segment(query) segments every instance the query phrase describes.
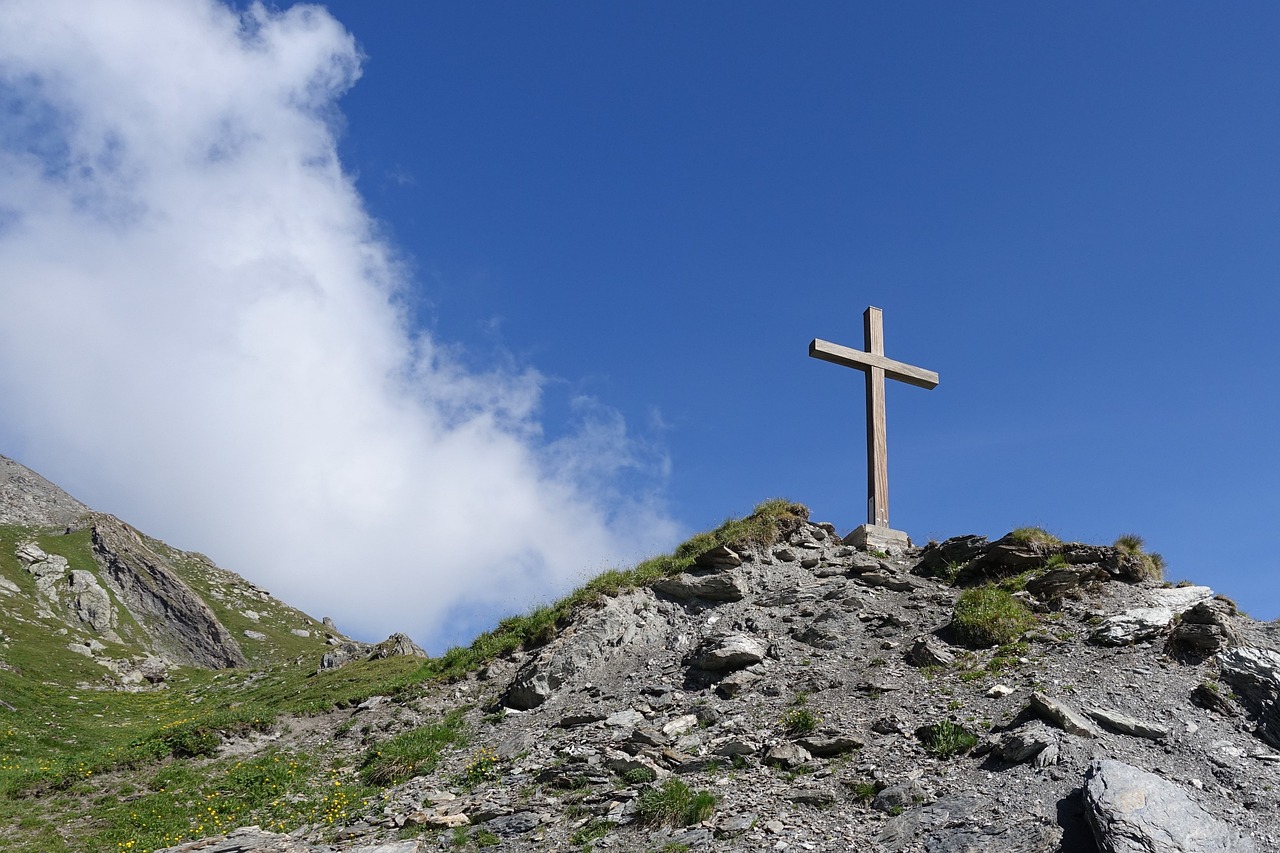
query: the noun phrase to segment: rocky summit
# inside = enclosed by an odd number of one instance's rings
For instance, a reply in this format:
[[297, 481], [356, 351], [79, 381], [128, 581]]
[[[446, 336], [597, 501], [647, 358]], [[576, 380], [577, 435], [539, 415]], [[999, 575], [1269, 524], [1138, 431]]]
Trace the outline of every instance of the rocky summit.
[[[5, 743], [32, 743], [24, 724], [44, 725], [44, 749], [75, 772], [0, 765], [1, 846], [17, 850], [407, 853], [426, 850], [727, 851], [856, 849], [921, 853], [1173, 853], [1280, 850], [1280, 624], [1253, 621], [1207, 586], [1161, 579], [1162, 562], [1132, 536], [1111, 545], [1064, 543], [1035, 528], [991, 540], [972, 535], [886, 553], [847, 545], [831, 524], [810, 522], [802, 505], [770, 501], [748, 518], [695, 538], [667, 557], [597, 579], [563, 601], [506, 621], [465, 648], [431, 659], [401, 634], [375, 647], [317, 633], [315, 646], [274, 658], [234, 658], [228, 646], [163, 641], [168, 676], [141, 693], [174, 718], [141, 723], [109, 699], [127, 686], [106, 680], [64, 688], [56, 710], [66, 714], [68, 692], [132, 734], [86, 758], [50, 744], [46, 731], [70, 724], [24, 704], [30, 687], [7, 642], [0, 646], [0, 713], [14, 716]], [[128, 528], [91, 516], [83, 524], [106, 599], [62, 573], [56, 602], [42, 596], [40, 565], [57, 553], [58, 536], [4, 527], [6, 611], [22, 596], [40, 624], [68, 626], [108, 648], [136, 609], [106, 554], [153, 568], [164, 552]]]

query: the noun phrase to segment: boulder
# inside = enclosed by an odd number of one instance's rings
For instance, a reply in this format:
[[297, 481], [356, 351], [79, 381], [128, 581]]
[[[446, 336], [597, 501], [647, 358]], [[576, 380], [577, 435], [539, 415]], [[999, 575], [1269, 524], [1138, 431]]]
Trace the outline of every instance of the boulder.
[[702, 572], [688, 572], [660, 580], [651, 586], [655, 591], [678, 599], [702, 598], [711, 601], [738, 601], [744, 597], [744, 585], [741, 578], [734, 572], [704, 571]]
[[702, 645], [695, 664], [702, 669], [716, 672], [739, 670], [763, 660], [767, 651], [766, 647], [751, 637], [744, 634], [724, 634], [711, 637]]
[[906, 659], [912, 664], [919, 667], [934, 666], [950, 666], [955, 662], [956, 658], [954, 653], [940, 640], [930, 635], [924, 635], [916, 638], [906, 655]]
[[368, 656], [370, 661], [400, 656], [408, 656], [424, 658], [428, 657], [427, 653], [413, 642], [407, 635], [397, 632], [373, 647]]
[[1199, 602], [1182, 613], [1171, 633], [1166, 645], [1166, 650], [1169, 655], [1184, 662], [1200, 662], [1229, 647], [1240, 643], [1231, 619], [1235, 614], [1233, 607], [1225, 601], [1211, 599]]
[[1180, 787], [1156, 775], [1116, 760], [1103, 759], [1094, 761], [1087, 774], [1084, 791], [1085, 815], [1101, 853], [1252, 853], [1255, 849], [1253, 842], [1207, 812], [1190, 798]]
[[717, 571], [734, 568], [741, 565], [743, 561], [740, 555], [728, 546], [722, 545], [699, 554], [695, 559], [694, 563], [698, 567]]
[[1039, 767], [1056, 762], [1058, 755], [1058, 745], [1060, 736], [1041, 721], [1033, 721], [1012, 731], [1004, 733], [991, 749], [993, 755], [1000, 760], [1014, 764], [1036, 759], [1035, 765]]
[[1157, 724], [1145, 722], [1111, 709], [1092, 707], [1084, 709], [1086, 714], [1104, 727], [1121, 734], [1155, 740], [1163, 740], [1169, 736], [1169, 728]]

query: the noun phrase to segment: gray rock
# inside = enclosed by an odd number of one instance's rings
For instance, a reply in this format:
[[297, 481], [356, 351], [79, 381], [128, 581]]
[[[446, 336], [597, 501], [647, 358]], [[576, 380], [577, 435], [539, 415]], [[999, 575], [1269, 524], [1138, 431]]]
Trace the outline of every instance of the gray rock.
[[1105, 646], [1123, 646], [1153, 639], [1164, 634], [1170, 627], [1175, 614], [1173, 610], [1167, 607], [1146, 607], [1133, 609], [1105, 617], [1102, 622], [1090, 635], [1090, 641]]
[[715, 671], [730, 671], [744, 668], [763, 660], [767, 651], [766, 647], [754, 639], [744, 634], [727, 634], [710, 637], [702, 648], [697, 660], [697, 666], [704, 670]]
[[792, 769], [808, 762], [812, 757], [808, 751], [797, 744], [785, 742], [768, 749], [763, 759], [764, 763], [771, 766], [778, 766], [787, 769]]
[[730, 674], [717, 683], [715, 689], [718, 694], [724, 698], [733, 698], [762, 678], [759, 674], [744, 669]]
[[733, 572], [709, 572], [684, 573], [658, 581], [653, 586], [654, 591], [680, 599], [700, 598], [712, 601], [738, 601], [744, 597], [744, 585], [741, 578]]
[[888, 813], [894, 813], [923, 803], [926, 799], [926, 793], [916, 780], [912, 779], [905, 782], [887, 787], [880, 791], [872, 801], [871, 806], [877, 810]]
[[721, 545], [700, 554], [696, 557], [694, 562], [696, 566], [715, 570], [731, 569], [741, 565], [743, 561], [739, 554], [727, 546]]
[[1067, 704], [1051, 698], [1037, 691], [1030, 696], [1029, 708], [1039, 716], [1053, 725], [1071, 734], [1088, 738], [1096, 737], [1098, 732], [1088, 719]]
[[820, 734], [798, 739], [796, 743], [815, 756], [824, 757], [831, 757], [864, 747], [864, 742], [855, 736], [843, 734]]
[[375, 645], [368, 655], [369, 660], [377, 660], [400, 656], [407, 656], [424, 658], [428, 657], [425, 651], [414, 643], [407, 635], [398, 632], [392, 634], [385, 640]]
[[955, 663], [956, 657], [943, 642], [930, 635], [916, 638], [906, 655], [907, 661], [918, 667], [932, 666], [949, 666]]
[[1223, 678], [1234, 688], [1248, 708], [1258, 716], [1258, 735], [1273, 747], [1280, 748], [1280, 653], [1267, 649], [1242, 646], [1227, 650], [1217, 655]]
[[1105, 727], [1119, 733], [1127, 735], [1155, 740], [1162, 740], [1168, 737], [1169, 729], [1163, 726], [1142, 721], [1111, 709], [1093, 707], [1085, 708], [1085, 714]]
[[[1056, 747], [1060, 736], [1042, 722], [1035, 721], [1002, 735], [992, 749], [992, 754], [1001, 760], [1011, 763], [1021, 763], [1038, 756], [1049, 747]], [[1056, 748], [1052, 757], [1056, 757]]]
[[109, 593], [99, 585], [96, 577], [90, 572], [81, 570], [73, 570], [68, 573], [66, 581], [66, 590], [69, 596], [69, 606], [76, 618], [100, 635], [109, 632], [116, 626], [117, 617]]
[[1104, 759], [1095, 761], [1088, 771], [1084, 792], [1087, 819], [1101, 853], [1210, 853], [1215, 850], [1227, 853], [1250, 853], [1255, 850], [1254, 843], [1208, 813], [1176, 785], [1156, 775], [1116, 760]]

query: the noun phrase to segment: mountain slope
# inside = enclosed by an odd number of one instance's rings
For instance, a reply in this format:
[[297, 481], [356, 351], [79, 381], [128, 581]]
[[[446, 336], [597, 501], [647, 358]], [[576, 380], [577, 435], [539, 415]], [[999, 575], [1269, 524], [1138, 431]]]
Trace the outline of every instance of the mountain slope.
[[[562, 601], [504, 621], [467, 647], [430, 659], [394, 655], [412, 646], [399, 636], [375, 648], [324, 641], [305, 617], [198, 555], [175, 551], [107, 517], [80, 514], [51, 528], [0, 528], [0, 571], [6, 635], [0, 653], [0, 848], [18, 851], [200, 850], [204, 853], [406, 853], [430, 849], [578, 850], [876, 850], [939, 853], [1080, 853], [1273, 850], [1280, 840], [1280, 625], [1254, 622], [1206, 587], [1161, 582], [1159, 561], [1130, 536], [1110, 547], [1059, 542], [1040, 530], [1021, 530], [995, 541], [970, 535], [886, 555], [852, 547], [796, 504], [773, 500], [664, 556], [593, 580]], [[160, 594], [173, 575], [243, 650], [247, 666], [215, 670], [172, 664], [153, 685], [141, 664], [165, 642], [144, 606], [126, 607], [130, 584]], [[117, 656], [140, 670], [132, 682], [102, 663]], [[116, 610], [108, 611], [77, 571], [92, 575]], [[55, 599], [40, 591], [46, 577], [61, 578]], [[32, 571], [56, 554], [66, 567]]]

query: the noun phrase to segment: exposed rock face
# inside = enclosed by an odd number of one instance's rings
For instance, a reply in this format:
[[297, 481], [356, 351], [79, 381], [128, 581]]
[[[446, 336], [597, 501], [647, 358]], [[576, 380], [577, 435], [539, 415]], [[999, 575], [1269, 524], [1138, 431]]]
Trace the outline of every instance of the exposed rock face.
[[1259, 735], [1274, 747], [1280, 748], [1280, 654], [1273, 650], [1245, 647], [1240, 647], [1227, 650], [1218, 656], [1223, 677], [1238, 691], [1249, 709], [1257, 717]]
[[90, 509], [50, 482], [14, 460], [0, 455], [0, 524], [9, 524], [38, 527], [65, 526], [73, 524], [84, 515], [89, 513]]
[[1086, 814], [1101, 853], [1248, 853], [1256, 849], [1252, 842], [1206, 812], [1179, 787], [1160, 777], [1119, 761], [1103, 759], [1095, 762], [1090, 768], [1085, 789]]
[[368, 655], [368, 660], [375, 660], [400, 656], [408, 656], [424, 658], [428, 657], [425, 651], [414, 643], [407, 635], [398, 632], [393, 634], [387, 639], [376, 645]]
[[99, 514], [92, 516], [91, 528], [93, 551], [115, 596], [149, 632], [157, 651], [174, 662], [209, 668], [242, 667], [247, 661], [237, 642], [204, 602], [183, 582], [165, 560], [145, 543], [141, 536], [112, 516]]

